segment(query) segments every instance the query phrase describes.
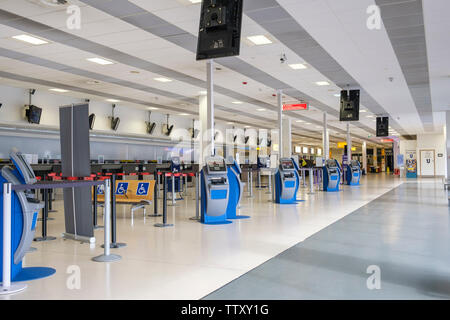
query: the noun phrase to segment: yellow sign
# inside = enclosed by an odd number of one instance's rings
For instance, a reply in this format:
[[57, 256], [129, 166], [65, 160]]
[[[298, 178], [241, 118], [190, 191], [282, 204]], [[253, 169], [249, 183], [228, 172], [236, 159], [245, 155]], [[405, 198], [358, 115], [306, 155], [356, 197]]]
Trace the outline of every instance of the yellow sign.
[[351, 149], [352, 151], [356, 151], [356, 147], [352, 147]]
[[343, 149], [344, 149], [347, 144], [346, 142], [338, 142], [337, 145], [338, 148]]

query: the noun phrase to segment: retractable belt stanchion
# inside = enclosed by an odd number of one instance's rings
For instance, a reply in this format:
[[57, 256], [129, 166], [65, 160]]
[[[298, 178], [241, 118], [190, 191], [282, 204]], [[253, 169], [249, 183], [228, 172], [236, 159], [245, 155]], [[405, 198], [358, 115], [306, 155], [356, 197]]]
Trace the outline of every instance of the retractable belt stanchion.
[[22, 283], [15, 284], [11, 284], [11, 241], [11, 235], [12, 213], [11, 209], [12, 191], [12, 183], [5, 183], [3, 190], [3, 258], [3, 265], [2, 278], [3, 282], [0, 286], [0, 295], [13, 294], [21, 291], [27, 288], [27, 285]]
[[[167, 221], [167, 188], [166, 174], [161, 175], [163, 176], [163, 223], [158, 223], [153, 226], [158, 227], [169, 227], [174, 225], [172, 224], [168, 224]], [[167, 175], [171, 175], [169, 174], [171, 173], [167, 174]]]
[[110, 254], [110, 244], [111, 236], [110, 232], [111, 230], [110, 226], [111, 212], [111, 179], [105, 179], [105, 187], [104, 218], [104, 243], [103, 247], [104, 249], [104, 254], [96, 257], [92, 258], [93, 261], [100, 262], [110, 262], [120, 260], [121, 256], [113, 254]]
[[49, 189], [43, 189], [44, 207], [42, 210], [42, 237], [37, 237], [33, 240], [39, 242], [55, 240], [57, 238], [52, 236], [47, 236], [47, 224], [48, 214], [49, 204], [48, 200], [49, 196]]
[[[150, 217], [159, 217], [162, 215], [158, 213], [158, 195], [157, 197], [158, 191], [158, 185], [159, 184], [155, 183], [154, 190], [154, 195], [153, 199], [154, 203], [154, 214], [148, 215]], [[156, 170], [154, 173], [154, 177], [157, 182], [158, 180], [158, 174]]]
[[196, 214], [195, 216], [190, 218], [190, 220], [200, 221], [199, 202], [199, 174], [197, 171], [195, 174], [195, 187], [194, 185], [195, 191], [195, 200], [196, 210]]
[[313, 172], [313, 168], [310, 168], [309, 171], [309, 181], [310, 187], [309, 185], [310, 191], [308, 194], [313, 195], [314, 193], [314, 189]]
[[[275, 203], [276, 203], [276, 197], [275, 188], [276, 190], [274, 183], [275, 185], [276, 180], [275, 182], [275, 179], [271, 179], [272, 181], [271, 185], [272, 195], [272, 202]], [[271, 172], [271, 176], [273, 173], [274, 172]]]
[[272, 194], [272, 171], [270, 171], [268, 177], [268, 191], [266, 191], [266, 194]]
[[[116, 242], [117, 234], [116, 213], [116, 181], [116, 176], [113, 174], [111, 177], [111, 186], [112, 191], [110, 196], [111, 220], [111, 242], [110, 247], [113, 248], [117, 248], [124, 247], [127, 245], [124, 243], [118, 243]], [[106, 198], [105, 200], [105, 205], [106, 203]], [[106, 229], [106, 224], [105, 227]]]

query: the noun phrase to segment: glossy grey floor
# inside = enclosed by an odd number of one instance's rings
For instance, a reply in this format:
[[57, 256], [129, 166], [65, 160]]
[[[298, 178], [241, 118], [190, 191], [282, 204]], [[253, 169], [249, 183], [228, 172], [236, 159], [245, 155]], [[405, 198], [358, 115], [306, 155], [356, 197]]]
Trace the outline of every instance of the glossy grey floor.
[[[442, 190], [442, 184], [431, 181], [423, 183], [405, 183], [364, 206], [236, 279], [205, 297], [205, 299], [444, 299], [450, 299], [450, 255], [449, 210], [446, 191]], [[379, 278], [380, 289], [372, 289], [377, 283]]]

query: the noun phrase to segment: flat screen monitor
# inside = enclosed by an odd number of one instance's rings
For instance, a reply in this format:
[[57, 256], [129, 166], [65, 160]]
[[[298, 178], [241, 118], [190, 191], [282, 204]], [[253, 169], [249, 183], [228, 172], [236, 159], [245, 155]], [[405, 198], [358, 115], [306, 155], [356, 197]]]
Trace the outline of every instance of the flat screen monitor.
[[293, 161], [290, 159], [282, 159], [281, 162], [281, 166], [283, 170], [293, 170], [295, 168], [294, 165]]
[[208, 171], [211, 172], [224, 172], [228, 169], [226, 169], [225, 161], [222, 159], [208, 159], [207, 162]]
[[40, 122], [42, 111], [42, 109], [38, 107], [33, 105], [29, 105], [27, 110], [26, 111], [26, 116], [29, 123], [37, 124], [41, 123]]

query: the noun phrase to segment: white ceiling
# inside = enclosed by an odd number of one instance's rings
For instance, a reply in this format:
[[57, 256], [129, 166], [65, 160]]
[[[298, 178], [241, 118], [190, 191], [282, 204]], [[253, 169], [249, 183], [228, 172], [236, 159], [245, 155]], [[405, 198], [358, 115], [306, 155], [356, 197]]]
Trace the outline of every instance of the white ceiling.
[[[66, 7], [35, 5], [32, 0], [0, 0], [0, 10], [26, 18], [12, 24], [0, 16], [0, 71], [28, 78], [18, 82], [5, 76], [0, 81], [25, 86], [46, 87], [39, 79], [70, 86], [73, 96], [96, 97], [104, 100], [109, 93], [122, 97], [131, 107], [149, 107], [139, 101], [152, 103], [161, 107], [161, 111], [173, 113], [180, 107], [194, 114], [199, 111], [196, 102], [206, 80], [205, 62], [195, 62], [195, 53], [188, 49], [194, 44], [179, 45], [173, 39], [160, 37], [125, 21], [122, 16], [131, 17], [133, 13], [119, 12], [113, 15], [85, 4], [92, 1], [69, 1], [81, 7], [82, 19], [81, 30], [69, 30], [66, 26]], [[244, 14], [242, 33], [241, 55], [235, 61], [264, 75], [252, 77], [247, 73], [220, 59], [216, 61], [221, 70], [215, 72], [215, 80], [218, 87], [215, 99], [219, 107], [217, 117], [251, 123], [257, 127], [276, 127], [276, 110], [275, 85], [270, 85], [276, 81], [301, 94], [312, 105], [311, 110], [288, 114], [293, 118], [294, 132], [320, 138], [322, 134], [318, 126], [322, 120], [322, 110], [328, 110], [332, 136], [341, 138], [347, 123], [340, 123], [336, 117], [339, 107], [339, 98], [334, 96], [341, 88], [307, 61], [249, 17]], [[423, 132], [424, 128], [384, 24], [381, 30], [371, 31], [366, 28], [367, 7], [376, 3], [372, 0], [277, 0], [277, 4], [295, 20], [386, 112], [396, 124], [399, 133], [412, 135]], [[441, 131], [443, 124], [439, 113], [450, 109], [448, 89], [450, 84], [449, 43], [443, 39], [448, 38], [450, 23], [441, 13], [450, 9], [448, 0], [423, 0], [428, 58], [434, 127], [435, 132]], [[188, 0], [129, 0], [132, 4], [157, 16], [191, 36], [196, 36], [201, 5], [191, 5]], [[359, 123], [350, 125], [356, 140], [373, 136], [375, 124], [372, 112], [363, 104]], [[10, 38], [23, 33], [48, 36], [49, 44], [34, 47]], [[273, 44], [261, 46], [249, 45], [246, 36], [264, 34], [274, 40]], [[116, 63], [108, 66], [94, 65], [85, 59], [102, 56]], [[293, 70], [286, 65], [293, 63], [307, 63], [307, 70]], [[167, 83], [156, 82], [154, 78], [171, 76], [174, 81]], [[288, 57], [287, 64], [280, 64], [279, 59], [282, 52]], [[330, 86], [318, 87], [315, 81], [330, 81]], [[285, 96], [285, 102], [298, 101], [294, 94]], [[105, 79], [98, 85], [87, 84], [92, 79]], [[32, 21], [45, 25], [37, 27], [29, 27]], [[237, 100], [246, 100], [242, 105], [231, 104]], [[297, 123], [298, 118], [313, 124]], [[258, 108], [266, 108], [264, 112], [257, 111]], [[63, 32], [56, 34], [52, 28]], [[86, 90], [94, 91], [86, 95]], [[117, 5], [117, 1], [108, 1]]]

